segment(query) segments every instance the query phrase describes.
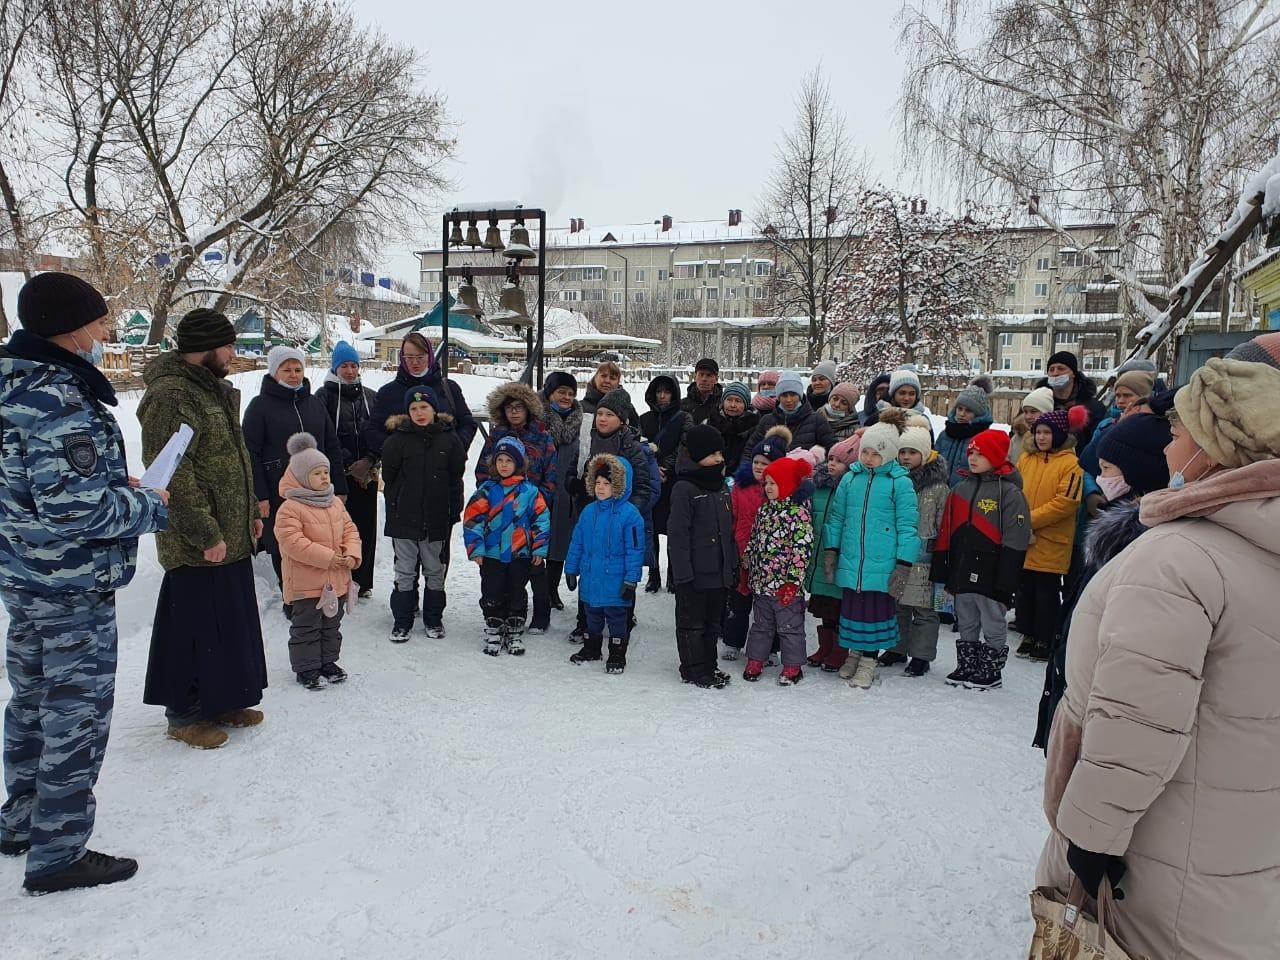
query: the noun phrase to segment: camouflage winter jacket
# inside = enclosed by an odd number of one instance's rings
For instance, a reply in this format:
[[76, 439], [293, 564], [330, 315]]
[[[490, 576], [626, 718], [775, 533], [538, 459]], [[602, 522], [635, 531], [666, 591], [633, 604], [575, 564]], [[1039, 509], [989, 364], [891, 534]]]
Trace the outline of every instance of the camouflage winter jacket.
[[158, 557], [166, 571], [185, 566], [214, 566], [204, 559], [203, 552], [224, 540], [227, 547], [225, 565], [253, 555], [252, 520], [259, 517], [249, 458], [240, 426], [240, 392], [205, 368], [185, 362], [179, 354], [170, 351], [149, 363], [142, 374], [147, 389], [137, 412], [143, 428], [143, 458], [149, 464], [184, 422], [195, 433], [169, 488], [171, 494], [169, 531], [157, 537]]
[[130, 488], [122, 436], [115, 419], [105, 406], [117, 403], [112, 387], [95, 367], [48, 341], [19, 330], [0, 354], [0, 550], [0, 587], [42, 594], [112, 591], [126, 586], [134, 576], [138, 537], [165, 527], [167, 512], [157, 493]]

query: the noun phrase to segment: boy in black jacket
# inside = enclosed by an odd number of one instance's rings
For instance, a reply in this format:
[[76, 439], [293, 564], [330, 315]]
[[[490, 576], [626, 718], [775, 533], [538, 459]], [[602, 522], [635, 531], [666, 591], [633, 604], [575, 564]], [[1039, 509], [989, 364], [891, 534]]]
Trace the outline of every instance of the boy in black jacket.
[[728, 675], [716, 669], [718, 637], [727, 591], [737, 581], [739, 560], [734, 532], [730, 493], [724, 478], [723, 438], [715, 428], [705, 424], [688, 429], [677, 468], [677, 481], [673, 487], [667, 531], [672, 576], [676, 586], [676, 629], [682, 681], [704, 688], [723, 688], [729, 680]]
[[974, 689], [991, 689], [1001, 686], [1001, 672], [1008, 655], [1006, 614], [1018, 584], [1031, 533], [1029, 510], [1008, 458], [1011, 437], [1002, 431], [990, 429], [972, 438], [968, 450], [969, 471], [960, 471], [963, 479], [949, 494], [932, 560], [931, 579], [954, 596], [956, 621], [961, 637], [957, 642], [957, 669], [945, 679], [949, 684]]
[[427, 578], [422, 603], [424, 625], [429, 638], [444, 638], [443, 613], [446, 604], [445, 583], [445, 550], [452, 526], [460, 520], [463, 506], [463, 477], [466, 455], [449, 414], [437, 413], [438, 398], [429, 386], [413, 386], [404, 397], [405, 414], [391, 417], [386, 422], [388, 436], [381, 453], [386, 507], [385, 535], [393, 538], [395, 583], [390, 602], [394, 623], [391, 642], [404, 643], [410, 638], [416, 603], [417, 573], [420, 564]]

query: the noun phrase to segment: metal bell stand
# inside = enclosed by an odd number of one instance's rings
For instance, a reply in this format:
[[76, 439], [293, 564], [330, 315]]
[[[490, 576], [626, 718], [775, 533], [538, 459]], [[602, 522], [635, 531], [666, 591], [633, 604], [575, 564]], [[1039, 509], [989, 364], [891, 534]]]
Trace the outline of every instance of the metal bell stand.
[[[441, 364], [442, 374], [447, 380], [448, 366], [450, 278], [460, 278], [469, 273], [473, 277], [507, 277], [514, 269], [505, 263], [489, 266], [449, 266], [451, 228], [455, 224], [460, 226], [480, 221], [523, 222], [537, 221], [539, 233], [536, 266], [524, 261], [513, 266], [517, 276], [537, 277], [537, 302], [536, 341], [533, 325], [526, 330], [527, 362], [521, 380], [539, 390], [543, 383], [543, 352], [545, 326], [546, 228], [545, 210], [525, 208], [520, 205], [511, 205], [504, 208], [483, 207], [474, 209], [455, 208], [444, 214], [442, 229], [442, 302], [443, 306], [441, 351], [445, 361]], [[497, 257], [502, 258], [502, 251], [492, 251]]]

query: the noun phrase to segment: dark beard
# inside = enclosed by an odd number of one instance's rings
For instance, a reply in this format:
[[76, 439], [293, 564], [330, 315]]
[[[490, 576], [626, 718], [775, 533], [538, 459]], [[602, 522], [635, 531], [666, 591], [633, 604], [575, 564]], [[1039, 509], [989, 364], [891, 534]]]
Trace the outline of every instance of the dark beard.
[[226, 378], [229, 373], [229, 364], [219, 364], [215, 351], [208, 351], [203, 357], [201, 361], [201, 365], [211, 372], [215, 377], [222, 378]]

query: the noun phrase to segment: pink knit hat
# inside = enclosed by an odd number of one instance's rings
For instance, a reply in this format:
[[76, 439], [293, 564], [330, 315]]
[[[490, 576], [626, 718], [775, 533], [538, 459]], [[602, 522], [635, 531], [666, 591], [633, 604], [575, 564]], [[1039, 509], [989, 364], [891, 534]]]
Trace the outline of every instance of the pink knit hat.
[[863, 429], [859, 429], [851, 436], [833, 445], [828, 452], [829, 456], [846, 465], [852, 465], [859, 457], [861, 440]]

